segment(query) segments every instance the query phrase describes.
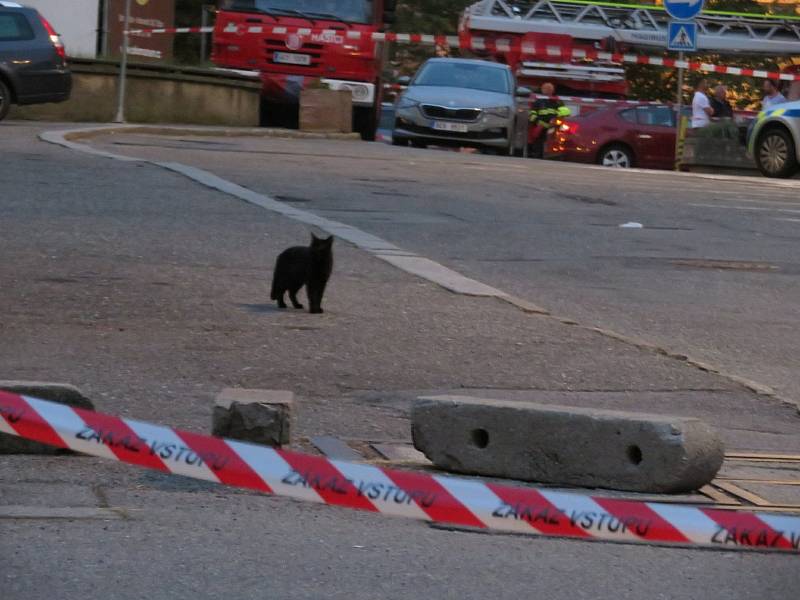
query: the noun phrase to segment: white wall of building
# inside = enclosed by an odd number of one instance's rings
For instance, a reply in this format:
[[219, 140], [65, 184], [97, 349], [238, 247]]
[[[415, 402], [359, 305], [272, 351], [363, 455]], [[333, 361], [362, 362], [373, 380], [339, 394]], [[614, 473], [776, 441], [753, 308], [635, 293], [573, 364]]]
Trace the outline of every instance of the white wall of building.
[[98, 24], [100, 0], [16, 0], [22, 4], [35, 8], [47, 19], [61, 36], [67, 52], [68, 56], [93, 58], [97, 55]]

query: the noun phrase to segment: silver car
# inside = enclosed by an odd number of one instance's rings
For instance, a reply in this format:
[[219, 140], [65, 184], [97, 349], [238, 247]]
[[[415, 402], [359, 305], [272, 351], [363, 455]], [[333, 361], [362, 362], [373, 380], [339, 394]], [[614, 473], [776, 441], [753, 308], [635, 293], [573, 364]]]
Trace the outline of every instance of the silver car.
[[393, 144], [424, 147], [429, 144], [494, 148], [501, 153], [511, 154], [524, 148], [527, 142], [528, 106], [518, 104], [517, 97], [529, 97], [530, 91], [525, 88], [516, 88], [514, 76], [508, 66], [481, 60], [434, 58], [424, 63], [397, 102], [394, 130], [392, 136]]
[[759, 114], [754, 126], [749, 135], [749, 151], [763, 175], [770, 177], [790, 177], [800, 170], [800, 100], [777, 105]]

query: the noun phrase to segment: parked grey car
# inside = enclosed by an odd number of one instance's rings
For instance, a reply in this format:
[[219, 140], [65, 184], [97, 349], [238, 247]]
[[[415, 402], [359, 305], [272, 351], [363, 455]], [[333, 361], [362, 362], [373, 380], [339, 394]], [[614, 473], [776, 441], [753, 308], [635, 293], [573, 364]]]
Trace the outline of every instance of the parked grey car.
[[748, 146], [760, 171], [767, 177], [790, 177], [800, 171], [800, 100], [776, 105], [766, 111], [760, 113], [749, 135]]
[[395, 124], [392, 136], [393, 144], [423, 147], [429, 144], [486, 147], [510, 154], [523, 149], [527, 142], [528, 111], [526, 103], [518, 104], [517, 97], [529, 97], [530, 91], [525, 88], [517, 88], [511, 69], [506, 65], [481, 60], [437, 58], [424, 62], [397, 103]]
[[58, 35], [47, 21], [35, 10], [10, 1], [0, 0], [0, 120], [6, 117], [12, 104], [27, 104], [60, 102], [68, 99], [71, 91], [71, 75], [66, 63], [65, 49]]

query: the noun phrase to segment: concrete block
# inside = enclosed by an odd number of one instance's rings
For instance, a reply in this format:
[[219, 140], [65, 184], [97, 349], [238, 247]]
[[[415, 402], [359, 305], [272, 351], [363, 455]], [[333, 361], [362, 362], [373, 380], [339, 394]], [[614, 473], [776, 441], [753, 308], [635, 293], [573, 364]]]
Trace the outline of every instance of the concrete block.
[[225, 437], [260, 444], [279, 447], [290, 443], [291, 427], [291, 413], [293, 401], [293, 392], [287, 391], [232, 388], [225, 388], [216, 398], [213, 414], [212, 433], [216, 436]]
[[[70, 384], [45, 382], [4, 380], [0, 380], [0, 390], [26, 395], [75, 407], [94, 411], [94, 404], [78, 388]], [[0, 454], [39, 454], [50, 455], [67, 453], [68, 451], [6, 434], [0, 433]]]
[[454, 472], [571, 486], [590, 487], [653, 493], [677, 493], [698, 489], [712, 480], [722, 465], [724, 456], [723, 445], [718, 433], [699, 419], [471, 398], [456, 396], [419, 398], [412, 409], [412, 434], [414, 446], [425, 454], [437, 467]]
[[331, 132], [350, 133], [352, 129], [352, 92], [345, 90], [317, 89], [309, 88], [301, 91], [299, 105], [299, 126], [301, 131], [316, 132]]

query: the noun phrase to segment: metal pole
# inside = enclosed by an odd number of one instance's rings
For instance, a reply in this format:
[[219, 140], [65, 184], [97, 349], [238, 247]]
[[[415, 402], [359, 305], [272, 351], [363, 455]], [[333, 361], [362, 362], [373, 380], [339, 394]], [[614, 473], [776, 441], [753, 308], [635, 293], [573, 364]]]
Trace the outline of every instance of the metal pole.
[[125, 123], [124, 107], [125, 109], [126, 79], [128, 53], [129, 35], [131, 0], [126, 0], [125, 7], [125, 11], [122, 53], [120, 65], [120, 72], [118, 90], [118, 96], [117, 113], [114, 122], [119, 123]]
[[[201, 39], [201, 45], [200, 56], [201, 62], [205, 62], [206, 58], [207, 46], [207, 36], [205, 32], [200, 33]], [[208, 5], [203, 4], [201, 10], [201, 27], [204, 29], [208, 26]]]
[[102, 36], [101, 51], [101, 57], [108, 57], [109, 51], [109, 45], [108, 41], [110, 20], [109, 19], [109, 0], [103, 0], [102, 8], [103, 12], [103, 16], [101, 36]]
[[[676, 138], [675, 149], [676, 171], [682, 158], [678, 154], [679, 150], [681, 147], [681, 127], [682, 117], [683, 95], [684, 69], [683, 67], [679, 67], [678, 72], [677, 106], [676, 123]], [[679, 61], [684, 61], [684, 52], [679, 52]]]

